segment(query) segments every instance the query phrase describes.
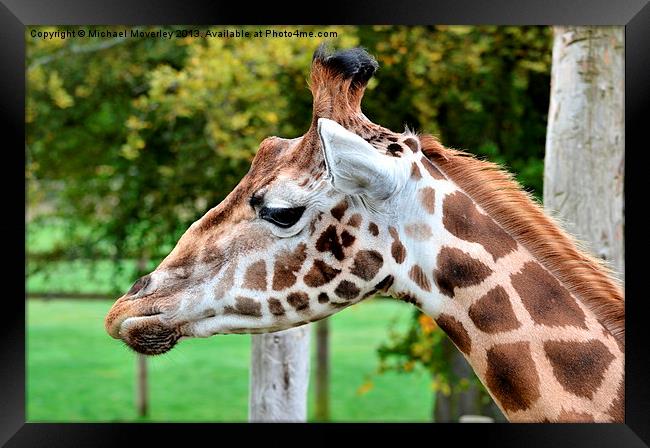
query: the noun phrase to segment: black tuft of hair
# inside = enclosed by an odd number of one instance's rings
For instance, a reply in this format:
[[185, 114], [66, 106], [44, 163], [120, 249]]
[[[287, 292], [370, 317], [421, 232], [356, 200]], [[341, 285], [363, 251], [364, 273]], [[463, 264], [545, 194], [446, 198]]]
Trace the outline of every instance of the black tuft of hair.
[[378, 62], [364, 48], [358, 47], [350, 49], [338, 51], [332, 54], [328, 55], [326, 44], [321, 44], [314, 53], [312, 61], [318, 60], [323, 65], [336, 73], [340, 74], [346, 79], [352, 78], [354, 83], [360, 85], [365, 85], [374, 74], [379, 67]]

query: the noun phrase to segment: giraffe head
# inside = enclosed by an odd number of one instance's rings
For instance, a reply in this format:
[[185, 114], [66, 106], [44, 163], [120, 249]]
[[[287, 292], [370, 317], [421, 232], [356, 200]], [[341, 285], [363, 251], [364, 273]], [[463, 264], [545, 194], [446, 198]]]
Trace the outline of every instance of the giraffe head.
[[158, 354], [169, 351], [181, 337], [206, 337], [216, 334], [273, 332], [297, 326], [326, 317], [379, 291], [389, 291], [394, 281], [393, 271], [406, 250], [395, 230], [401, 215], [408, 211], [402, 193], [409, 189], [409, 180], [418, 175], [414, 161], [421, 158], [419, 137], [409, 133], [397, 134], [370, 122], [361, 112], [360, 104], [367, 83], [377, 68], [377, 62], [361, 48], [328, 55], [321, 46], [313, 58], [310, 87], [313, 95], [313, 116], [310, 128], [302, 137], [291, 139], [270, 137], [263, 140], [248, 173], [225, 199], [190, 226], [172, 251], [153, 272], [139, 279], [128, 292], [118, 299], [106, 317], [105, 326], [109, 334], [141, 353]]

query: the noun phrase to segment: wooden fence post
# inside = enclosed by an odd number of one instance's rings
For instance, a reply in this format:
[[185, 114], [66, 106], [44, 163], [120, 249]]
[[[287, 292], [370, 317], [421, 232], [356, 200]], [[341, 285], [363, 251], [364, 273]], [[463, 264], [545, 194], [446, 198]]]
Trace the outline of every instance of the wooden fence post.
[[317, 341], [316, 348], [317, 352], [316, 359], [317, 362], [316, 367], [315, 402], [315, 419], [318, 421], [329, 421], [330, 417], [329, 404], [329, 380], [330, 376], [329, 349], [329, 317], [316, 322], [316, 337]]
[[307, 418], [307, 396], [309, 377], [310, 345], [311, 324], [301, 326], [280, 332], [252, 335], [252, 342], [249, 408], [249, 422], [305, 422]]
[[139, 417], [146, 417], [149, 411], [148, 392], [148, 379], [147, 360], [146, 356], [138, 353], [136, 356], [136, 404], [137, 412]]
[[[147, 361], [148, 362], [147, 356], [137, 353], [136, 357], [136, 404], [137, 412], [139, 417], [147, 417], [149, 410], [148, 377]], [[145, 249], [142, 254], [142, 256], [137, 262], [138, 276], [145, 274], [148, 260], [148, 253]]]

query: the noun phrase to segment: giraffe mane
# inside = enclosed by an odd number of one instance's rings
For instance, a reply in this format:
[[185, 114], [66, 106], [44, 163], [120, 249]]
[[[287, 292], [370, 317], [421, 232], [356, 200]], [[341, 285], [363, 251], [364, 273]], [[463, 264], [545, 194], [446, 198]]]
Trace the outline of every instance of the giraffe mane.
[[505, 230], [518, 241], [580, 300], [586, 307], [592, 311], [598, 320], [624, 348], [625, 330], [625, 316], [623, 292], [611, 269], [601, 260], [589, 254], [575, 238], [562, 229], [556, 221], [544, 213], [539, 203], [514, 180], [513, 176], [494, 163], [480, 160], [470, 153], [444, 147], [436, 138], [430, 135], [422, 135], [420, 138], [424, 155], [461, 188]]

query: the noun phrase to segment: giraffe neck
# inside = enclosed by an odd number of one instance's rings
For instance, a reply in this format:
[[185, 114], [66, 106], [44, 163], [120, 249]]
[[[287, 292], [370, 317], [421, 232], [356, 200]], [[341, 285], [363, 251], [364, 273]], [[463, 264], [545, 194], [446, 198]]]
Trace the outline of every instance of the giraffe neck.
[[579, 300], [521, 244], [508, 234], [453, 182], [447, 178], [423, 156], [414, 166], [411, 203], [419, 206], [418, 212], [408, 213], [400, 228], [393, 228], [394, 245], [400, 243], [409, 255], [405, 260], [396, 259], [399, 273], [392, 291], [398, 296], [412, 301], [435, 320], [465, 356], [494, 399], [511, 421], [623, 421], [624, 348], [599, 321], [593, 312]]

